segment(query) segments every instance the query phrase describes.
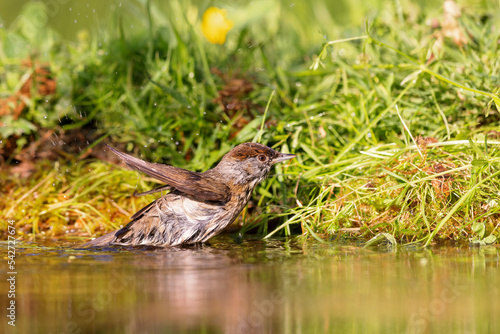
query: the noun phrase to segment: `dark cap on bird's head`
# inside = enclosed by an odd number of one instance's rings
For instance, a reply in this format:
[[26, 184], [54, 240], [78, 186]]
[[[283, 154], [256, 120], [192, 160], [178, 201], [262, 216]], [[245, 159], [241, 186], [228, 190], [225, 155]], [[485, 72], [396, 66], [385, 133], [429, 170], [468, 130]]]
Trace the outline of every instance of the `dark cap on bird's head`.
[[255, 157], [262, 162], [269, 161], [271, 165], [291, 159], [296, 156], [293, 154], [286, 154], [278, 152], [268, 146], [257, 143], [243, 143], [233, 148], [230, 152], [225, 155], [223, 159], [231, 159], [241, 161], [251, 158]]

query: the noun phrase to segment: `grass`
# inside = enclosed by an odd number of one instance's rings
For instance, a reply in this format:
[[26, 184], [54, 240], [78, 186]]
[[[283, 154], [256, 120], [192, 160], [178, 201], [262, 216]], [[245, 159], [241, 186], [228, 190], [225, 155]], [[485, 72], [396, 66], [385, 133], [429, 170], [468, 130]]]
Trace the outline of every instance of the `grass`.
[[[209, 45], [199, 31], [198, 19], [205, 8], [189, 2], [171, 2], [163, 9], [150, 2], [135, 9], [129, 2], [114, 17], [120, 28], [80, 34], [78, 40], [69, 44], [48, 33], [52, 40], [37, 44], [37, 54], [48, 53], [27, 65], [20, 65], [29, 54], [12, 54], [7, 42], [31, 39], [13, 26], [3, 32], [4, 45], [0, 59], [5, 69], [1, 74], [2, 99], [16, 95], [26, 81], [33, 88], [22, 99], [27, 105], [17, 117], [0, 115], [3, 126], [1, 148], [6, 164], [24, 163], [23, 154], [32, 143], [40, 142], [44, 133], [70, 138], [76, 133], [86, 133], [92, 140], [72, 151], [64, 144], [56, 162], [38, 161], [28, 179], [21, 179], [11, 172], [2, 177], [2, 195], [10, 199], [0, 204], [0, 216], [14, 220], [21, 237], [99, 234], [127, 223], [127, 216], [154, 197], [132, 198], [133, 188], [148, 189], [148, 179], [87, 157], [99, 157], [100, 146], [104, 140], [146, 160], [166, 163], [198, 171], [212, 167], [232, 146], [245, 141], [258, 141], [299, 156], [288, 165], [278, 167], [275, 174], [257, 189], [250, 205], [243, 213], [241, 232], [266, 236], [295, 235], [327, 242], [346, 239], [365, 240], [387, 232], [398, 242], [428, 244], [442, 240], [470, 241], [478, 245], [496, 243], [500, 213], [500, 146], [498, 29], [492, 3], [461, 8], [459, 17], [438, 6], [385, 8], [376, 15], [369, 15], [365, 26], [346, 27], [333, 24], [335, 16], [320, 2], [308, 5], [298, 3], [296, 11], [280, 2], [254, 7], [230, 7], [228, 13], [240, 18], [224, 46]], [[30, 80], [43, 61], [51, 65], [44, 83], [51, 79], [58, 83], [56, 91], [46, 95]], [[133, 20], [127, 11], [144, 13], [134, 22], [135, 30], [126, 29]], [[335, 36], [330, 40], [316, 33], [318, 26]], [[254, 20], [268, 24], [268, 31], [262, 31]], [[7, 220], [0, 221], [0, 230], [7, 230]]]
[[[2, 177], [2, 186], [4, 197], [16, 199], [12, 201], [4, 201], [2, 208], [3, 215], [16, 223], [17, 235], [25, 239], [35, 239], [39, 237], [78, 237], [90, 235], [123, 225], [133, 212], [148, 203], [146, 198], [138, 197], [129, 198], [126, 194], [133, 194], [135, 187], [146, 188], [144, 179], [138, 179], [134, 172], [115, 168], [111, 165], [96, 161], [83, 161], [75, 164], [43, 161], [29, 180], [21, 180], [5, 173]], [[4, 232], [7, 228], [7, 221], [2, 221], [1, 228]], [[132, 184], [131, 179], [137, 181]]]

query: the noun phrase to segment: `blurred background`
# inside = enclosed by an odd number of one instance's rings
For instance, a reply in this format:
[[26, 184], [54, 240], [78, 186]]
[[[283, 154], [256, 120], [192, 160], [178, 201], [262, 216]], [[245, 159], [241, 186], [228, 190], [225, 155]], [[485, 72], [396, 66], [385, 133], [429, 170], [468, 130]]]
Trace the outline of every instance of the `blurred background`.
[[[45, 132], [39, 129], [66, 130], [97, 130], [78, 139], [92, 143], [103, 134], [126, 144], [129, 151], [135, 142], [144, 156], [150, 157], [155, 153], [144, 146], [153, 144], [160, 158], [169, 156], [176, 162], [194, 159], [193, 168], [202, 169], [212, 165], [230, 147], [224, 141], [232, 139], [239, 141], [253, 139], [254, 134], [244, 130], [239, 137], [235, 135], [243, 129], [255, 129], [272, 90], [276, 89], [285, 106], [272, 102], [267, 125], [290, 124], [279, 111], [297, 99], [298, 105], [319, 90], [325, 91], [334, 81], [323, 72], [307, 73], [326, 42], [365, 35], [370, 26], [376, 27], [371, 32], [397, 45], [404, 44], [402, 51], [415, 55], [434, 39], [443, 22], [443, 1], [235, 1], [84, 1], [51, 0], [47, 1], [0, 2], [0, 63], [0, 117], [4, 126], [0, 128], [0, 156], [3, 161], [24, 161], [20, 151], [30, 141], [40, 139]], [[371, 49], [359, 42], [334, 44], [328, 57], [323, 56], [323, 69], [331, 74], [342, 63], [354, 65], [363, 61], [360, 51]], [[212, 6], [222, 9], [231, 25], [222, 45], [210, 43], [202, 34], [202, 15]], [[478, 13], [476, 19], [487, 19], [492, 23], [499, 13], [497, 1], [461, 1], [456, 10]], [[25, 94], [19, 99], [14, 96], [31, 84], [28, 68], [38, 62], [45, 67], [46, 86], [39, 95]], [[278, 137], [268, 134], [262, 138], [264, 142], [280, 142]], [[73, 154], [70, 144], [61, 150]], [[150, 77], [161, 85], [152, 88]], [[198, 158], [211, 154], [211, 158], [203, 161]], [[213, 153], [212, 149], [221, 145], [222, 149]], [[391, 73], [384, 77], [390, 79], [397, 73]]]
[[[415, 14], [423, 11], [432, 13], [441, 10], [443, 0], [430, 0], [414, 2], [406, 1], [369, 1], [365, 0], [345, 1], [341, 0], [323, 1], [287, 1], [283, 0], [259, 1], [189, 1], [179, 1], [177, 5], [183, 10], [183, 14], [192, 16], [198, 14], [201, 20], [201, 15], [208, 7], [213, 6], [227, 9], [230, 17], [235, 19], [235, 27], [250, 26], [252, 30], [271, 33], [280, 25], [295, 30], [297, 34], [308, 34], [302, 42], [312, 45], [324, 42], [324, 36], [331, 38], [346, 35], [350, 32], [358, 32], [363, 29], [366, 19], [379, 15], [385, 11], [392, 13], [399, 9], [402, 16], [402, 7], [414, 7]], [[157, 19], [165, 18], [172, 9], [172, 2], [156, 1], [109, 1], [48, 0], [39, 2], [44, 4], [45, 9], [38, 13], [39, 21], [31, 23], [40, 27], [48, 26], [65, 39], [76, 39], [77, 33], [83, 29], [97, 34], [100, 30], [114, 28], [116, 15], [124, 15], [129, 22], [137, 24], [133, 29], [139, 30], [147, 27], [147, 5], [152, 6], [152, 15]], [[26, 6], [36, 2], [23, 0], [14, 2], [0, 2], [0, 15], [4, 29], [20, 19], [19, 14], [29, 14], [22, 11]], [[460, 1], [461, 5], [468, 7], [482, 7], [494, 11], [494, 2], [482, 1]], [[131, 28], [128, 24], [125, 28]]]

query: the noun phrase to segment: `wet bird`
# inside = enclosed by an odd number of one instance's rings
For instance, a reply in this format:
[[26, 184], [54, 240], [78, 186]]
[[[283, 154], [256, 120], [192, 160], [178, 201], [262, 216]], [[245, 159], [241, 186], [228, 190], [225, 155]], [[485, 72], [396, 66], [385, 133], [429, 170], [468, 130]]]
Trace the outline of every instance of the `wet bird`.
[[184, 169], [157, 163], [150, 163], [121, 152], [109, 146], [110, 150], [123, 159], [128, 166], [145, 173], [167, 185], [144, 193], [148, 194], [164, 190], [168, 192], [135, 213], [128, 224], [121, 229], [93, 240], [83, 246], [89, 247], [94, 246], [117, 245], [133, 246], [142, 245], [164, 247], [205, 242], [219, 233], [236, 219], [248, 202], [256, 185], [265, 179], [273, 165], [294, 158], [296, 155], [280, 153], [267, 146], [256, 143], [244, 143], [235, 147], [223, 157], [216, 167], [201, 173], [189, 171]]

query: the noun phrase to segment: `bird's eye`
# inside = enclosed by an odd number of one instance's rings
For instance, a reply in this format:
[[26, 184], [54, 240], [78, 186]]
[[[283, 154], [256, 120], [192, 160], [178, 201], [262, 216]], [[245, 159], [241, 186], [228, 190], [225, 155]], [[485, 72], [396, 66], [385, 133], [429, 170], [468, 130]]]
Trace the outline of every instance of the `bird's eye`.
[[261, 154], [257, 156], [257, 158], [260, 162], [264, 162], [268, 159], [267, 158], [265, 155]]

